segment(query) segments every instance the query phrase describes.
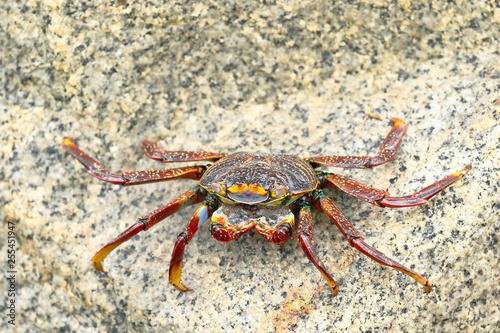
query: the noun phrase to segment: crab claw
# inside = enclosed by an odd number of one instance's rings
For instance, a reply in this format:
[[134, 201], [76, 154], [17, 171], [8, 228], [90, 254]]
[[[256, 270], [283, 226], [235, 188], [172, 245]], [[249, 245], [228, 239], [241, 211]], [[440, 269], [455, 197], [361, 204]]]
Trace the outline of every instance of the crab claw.
[[247, 232], [255, 226], [255, 221], [245, 221], [244, 223], [237, 225], [229, 226], [216, 222], [213, 220], [211, 224], [211, 233], [213, 237], [219, 241], [224, 242], [228, 242], [238, 238], [242, 235]]
[[243, 222], [232, 224], [230, 222], [231, 218], [241, 210], [231, 207], [227, 207], [221, 206], [218, 210], [213, 213], [212, 218], [211, 224], [210, 228], [212, 236], [219, 241], [224, 242], [228, 242], [238, 238], [253, 228], [257, 224], [254, 220], [245, 218], [243, 219], [236, 219]]
[[282, 212], [283, 216], [280, 214], [278, 218], [282, 220], [275, 225], [268, 215], [268, 219], [260, 219], [256, 226], [256, 231], [264, 237], [268, 241], [270, 241], [275, 244], [280, 244], [287, 240], [293, 235], [294, 217], [293, 213], [288, 210], [286, 213]]
[[256, 227], [257, 232], [264, 236], [267, 241], [271, 241], [274, 244], [278, 244], [282, 243], [290, 238], [293, 234], [293, 219], [292, 223], [285, 221], [280, 225], [276, 227], [272, 228], [266, 228], [258, 224]]

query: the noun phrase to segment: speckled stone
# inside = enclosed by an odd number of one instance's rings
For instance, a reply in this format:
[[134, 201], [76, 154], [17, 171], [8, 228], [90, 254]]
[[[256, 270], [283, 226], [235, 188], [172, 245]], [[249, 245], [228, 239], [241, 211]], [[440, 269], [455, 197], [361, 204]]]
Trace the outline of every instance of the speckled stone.
[[[500, 330], [499, 243], [499, 159], [497, 151], [500, 134], [500, 9], [495, 1], [348, 1], [126, 1], [125, 5], [110, 1], [1, 1], [0, 6], [0, 191], [2, 227], [0, 231], [1, 257], [6, 262], [7, 222], [16, 222], [18, 285], [16, 326], [11, 328], [3, 314], [0, 327], [20, 332], [195, 332], [266, 332], [383, 331], [490, 332]], [[288, 152], [305, 157], [320, 154], [357, 155], [374, 154], [391, 126], [367, 116], [367, 112], [404, 119], [409, 128], [394, 160], [371, 170], [335, 170], [341, 174], [397, 195], [410, 194], [473, 162], [473, 169], [463, 180], [432, 199], [426, 206], [401, 209], [381, 209], [336, 191], [326, 190], [371, 246], [429, 278], [435, 290], [424, 296], [422, 287], [402, 273], [379, 265], [350, 247], [324, 213], [314, 212], [317, 253], [340, 285], [339, 296], [332, 298], [325, 280], [303, 254], [295, 238], [281, 245], [270, 244], [254, 231], [231, 243], [216, 242], [205, 225], [185, 249], [183, 280], [194, 291], [182, 294], [168, 283], [168, 265], [177, 234], [182, 231], [196, 208], [187, 208], [119, 247], [103, 262], [107, 273], [94, 271], [90, 258], [105, 244], [142, 216], [188, 190], [195, 182], [183, 180], [126, 188], [98, 181], [59, 147], [62, 137], [72, 136], [80, 147], [115, 172], [166, 167], [143, 156], [140, 142], [145, 136], [172, 150]], [[6, 280], [0, 280], [1, 314], [6, 313]]]

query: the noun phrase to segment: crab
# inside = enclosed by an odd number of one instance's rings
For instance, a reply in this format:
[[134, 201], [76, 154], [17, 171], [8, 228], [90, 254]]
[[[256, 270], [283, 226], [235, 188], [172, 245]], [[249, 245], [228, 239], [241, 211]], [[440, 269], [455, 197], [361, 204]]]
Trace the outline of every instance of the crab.
[[433, 289], [428, 279], [396, 262], [366, 243], [361, 235], [322, 189], [335, 188], [347, 194], [381, 208], [394, 208], [415, 206], [425, 204], [431, 198], [463, 177], [471, 168], [471, 164], [443, 179], [413, 194], [400, 197], [395, 197], [384, 191], [369, 187], [356, 181], [337, 174], [316, 170], [320, 166], [368, 169], [385, 163], [393, 158], [406, 130], [406, 124], [400, 119], [395, 118], [390, 120], [392, 127], [375, 156], [321, 156], [302, 158], [296, 155], [241, 152], [225, 154], [211, 152], [162, 150], [158, 145], [147, 139], [142, 142], [145, 156], [165, 163], [174, 162], [209, 161], [216, 162], [208, 165], [197, 165], [174, 169], [112, 173], [76, 146], [70, 137], [62, 140], [62, 147], [85, 167], [92, 176], [104, 181], [125, 186], [164, 181], [177, 178], [186, 178], [198, 181], [198, 185], [167, 204], [141, 217], [132, 225], [100, 250], [92, 259], [94, 268], [103, 272], [102, 262], [110, 252], [140, 232], [148, 229], [187, 205], [200, 204], [187, 226], [178, 236], [175, 243], [169, 269], [169, 282], [180, 291], [190, 291], [181, 281], [181, 273], [184, 250], [203, 223], [211, 219], [210, 232], [215, 239], [222, 242], [229, 242], [254, 229], [268, 241], [278, 245], [293, 236], [296, 222], [298, 222], [296, 234], [300, 246], [307, 257], [327, 281], [333, 296], [338, 295], [338, 285], [318, 256], [313, 245], [313, 220], [311, 211], [313, 207], [325, 212], [341, 232], [350, 245], [380, 264], [394, 268], [411, 277], [423, 286], [426, 294]]

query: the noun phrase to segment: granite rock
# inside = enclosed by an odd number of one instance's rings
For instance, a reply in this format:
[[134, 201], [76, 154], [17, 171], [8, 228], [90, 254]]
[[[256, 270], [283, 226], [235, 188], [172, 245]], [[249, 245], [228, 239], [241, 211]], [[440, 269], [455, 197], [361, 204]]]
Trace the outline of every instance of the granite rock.
[[[500, 102], [500, 10], [494, 1], [415, 2], [407, 1], [211, 1], [207, 2], [139, 1], [114, 2], [49, 0], [8, 2], [0, 3], [0, 133], [1, 251], [4, 264], [7, 260], [8, 221], [16, 224], [16, 326], [11, 326], [4, 315], [0, 327], [20, 332], [90, 331], [121, 332], [181, 332], [206, 331], [265, 332], [382, 331], [491, 332], [500, 330], [499, 246], [498, 242]], [[172, 150], [287, 152], [304, 156], [323, 154], [374, 155], [391, 125], [369, 117], [368, 113], [404, 119], [409, 128], [394, 160], [371, 170], [337, 169], [338, 173], [400, 196], [412, 193], [473, 162], [473, 169], [464, 179], [432, 199], [426, 206], [401, 209], [381, 209], [332, 190], [326, 190], [371, 245], [430, 279], [435, 289], [429, 294], [404, 274], [379, 265], [352, 248], [323, 213], [315, 212], [315, 245], [319, 255], [341, 286], [337, 297], [332, 297], [324, 279], [304, 255], [294, 239], [276, 247], [254, 232], [228, 244], [215, 241], [205, 224], [185, 250], [183, 281], [194, 290], [183, 294], [168, 284], [168, 265], [177, 234], [183, 230], [195, 208], [187, 208], [117, 248], [103, 263], [107, 273], [95, 272], [90, 261], [95, 252], [146, 213], [177, 197], [196, 183], [183, 180], [126, 188], [98, 181], [59, 147], [62, 138], [69, 136], [111, 170], [118, 172], [166, 167], [144, 157], [140, 139], [149, 138]], [[8, 283], [4, 278], [0, 284], [3, 297], [0, 313], [6, 313]]]

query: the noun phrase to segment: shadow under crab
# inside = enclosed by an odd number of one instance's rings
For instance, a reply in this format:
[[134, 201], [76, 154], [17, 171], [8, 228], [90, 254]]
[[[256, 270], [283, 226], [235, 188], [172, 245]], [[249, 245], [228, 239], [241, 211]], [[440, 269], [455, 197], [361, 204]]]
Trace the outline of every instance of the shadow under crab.
[[362, 184], [356, 181], [336, 174], [313, 170], [320, 166], [367, 169], [387, 162], [393, 158], [407, 128], [402, 119], [391, 119], [393, 126], [375, 156], [322, 156], [303, 158], [294, 155], [239, 152], [228, 154], [206, 152], [166, 151], [149, 140], [143, 140], [144, 153], [149, 157], [164, 162], [216, 161], [211, 165], [200, 165], [175, 169], [112, 173], [77, 147], [69, 137], [63, 140], [62, 147], [85, 167], [91, 175], [101, 180], [125, 186], [182, 178], [198, 180], [198, 185], [171, 202], [144, 216], [100, 250], [92, 259], [94, 267], [103, 272], [102, 262], [111, 251], [141, 231], [148, 229], [185, 206], [201, 203], [184, 231], [179, 234], [175, 244], [169, 271], [169, 282], [181, 291], [191, 290], [180, 282], [184, 249], [202, 224], [210, 219], [211, 234], [219, 241], [226, 242], [236, 239], [253, 228], [267, 240], [279, 244], [289, 239], [293, 234], [296, 219], [298, 220], [297, 237], [301, 247], [309, 260], [315, 265], [331, 287], [334, 297], [338, 292], [338, 286], [317, 255], [312, 243], [313, 231], [312, 206], [326, 213], [342, 233], [350, 245], [379, 263], [399, 270], [423, 285], [426, 293], [431, 291], [432, 287], [426, 278], [394, 261], [364, 242], [363, 238], [328, 196], [323, 192], [322, 188], [337, 188], [352, 196], [383, 208], [409, 207], [424, 204], [435, 195], [462, 178], [471, 168], [470, 164], [459, 171], [411, 195], [394, 198], [388, 193]]

